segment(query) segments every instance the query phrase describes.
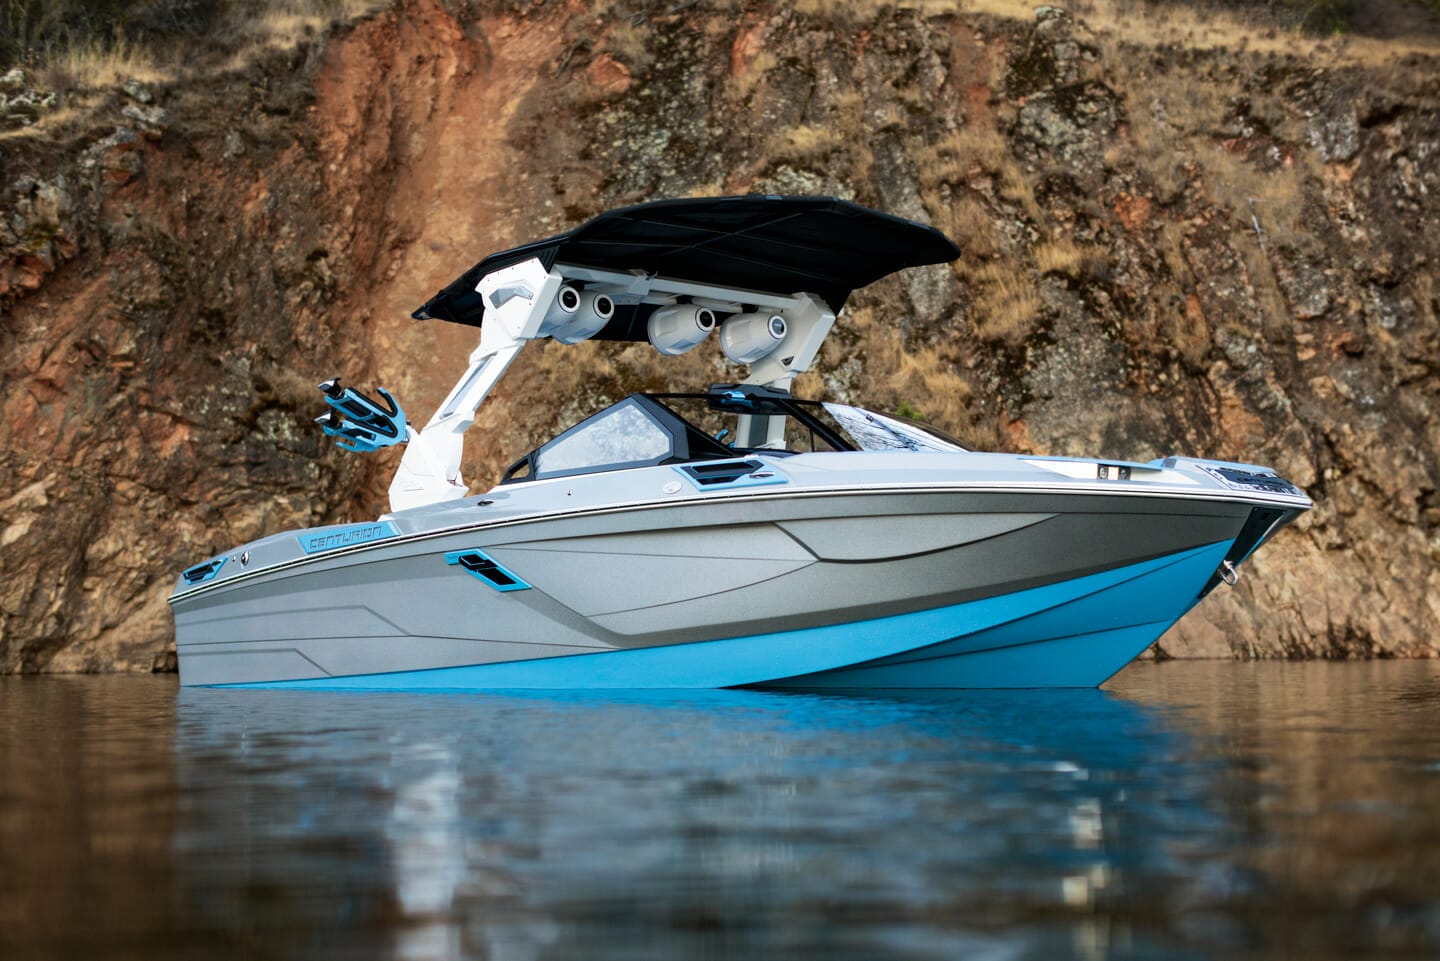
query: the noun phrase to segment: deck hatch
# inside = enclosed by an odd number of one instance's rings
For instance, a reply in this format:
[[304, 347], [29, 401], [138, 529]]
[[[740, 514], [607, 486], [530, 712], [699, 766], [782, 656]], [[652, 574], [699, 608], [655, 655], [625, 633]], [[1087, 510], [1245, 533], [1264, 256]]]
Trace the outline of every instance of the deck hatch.
[[207, 582], [215, 577], [227, 559], [223, 557], [193, 566], [185, 570], [182, 575], [187, 585], [192, 586]]
[[676, 466], [676, 470], [682, 474], [701, 490], [723, 486], [753, 486], [769, 484], [783, 484], [787, 479], [755, 458], [735, 461], [701, 462]]

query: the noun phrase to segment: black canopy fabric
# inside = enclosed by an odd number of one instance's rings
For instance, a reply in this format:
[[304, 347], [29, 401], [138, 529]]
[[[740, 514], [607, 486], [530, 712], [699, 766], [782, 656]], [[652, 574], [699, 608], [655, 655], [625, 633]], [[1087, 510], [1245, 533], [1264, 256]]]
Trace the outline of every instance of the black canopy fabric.
[[[480, 327], [486, 307], [474, 287], [485, 274], [536, 257], [548, 269], [557, 263], [620, 271], [638, 269], [671, 279], [779, 293], [812, 292], [838, 313], [851, 292], [891, 273], [909, 267], [954, 261], [961, 251], [939, 230], [831, 197], [744, 196], [660, 201], [608, 211], [567, 233], [488, 256], [413, 312], [416, 319], [440, 319]], [[602, 339], [645, 340], [644, 319], [653, 308], [618, 309], [610, 325], [597, 336]]]

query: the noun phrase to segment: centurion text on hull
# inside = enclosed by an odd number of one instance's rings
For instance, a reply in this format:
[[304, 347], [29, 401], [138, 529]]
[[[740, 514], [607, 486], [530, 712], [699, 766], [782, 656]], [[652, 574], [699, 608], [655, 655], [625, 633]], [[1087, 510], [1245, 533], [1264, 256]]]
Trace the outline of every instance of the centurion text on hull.
[[[331, 408], [320, 424], [353, 450], [409, 443], [390, 489], [392, 511], [374, 522], [279, 533], [185, 569], [172, 597], [182, 684], [337, 689], [466, 689], [775, 686], [804, 688], [1097, 686], [1134, 658], [1311, 502], [1268, 468], [1177, 457], [1147, 462], [970, 452], [928, 428], [845, 405], [799, 401], [787, 393], [794, 377], [809, 368], [851, 291], [902, 268], [953, 261], [959, 251], [939, 231], [831, 198], [746, 197], [667, 201], [611, 211], [566, 234], [486, 257], [415, 313], [481, 328], [468, 368], [424, 429], [416, 433], [388, 393], [376, 401], [333, 380], [321, 385]], [[750, 376], [699, 394], [635, 394], [593, 415], [518, 460], [494, 489], [474, 496], [460, 476], [462, 436], [483, 399], [526, 342], [547, 337], [569, 344], [592, 338], [646, 342], [673, 356], [711, 339]]]

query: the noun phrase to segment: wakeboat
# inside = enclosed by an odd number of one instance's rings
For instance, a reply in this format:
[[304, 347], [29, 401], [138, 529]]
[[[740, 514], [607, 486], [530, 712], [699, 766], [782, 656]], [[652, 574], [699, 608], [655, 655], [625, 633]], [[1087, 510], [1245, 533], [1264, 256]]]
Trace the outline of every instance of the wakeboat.
[[[609, 211], [565, 234], [488, 256], [419, 308], [413, 316], [479, 327], [479, 343], [458, 382], [422, 430], [415, 430], [389, 392], [375, 398], [331, 379], [320, 385], [329, 409], [319, 425], [352, 451], [407, 445], [390, 489], [391, 511], [372, 521], [273, 534], [184, 569], [171, 597], [182, 685], [391, 690], [776, 687], [793, 688], [1013, 688], [1097, 686], [1126, 665], [1220, 584], [1234, 582], [1243, 561], [1312, 502], [1268, 467], [1174, 456], [1148, 462], [976, 452], [909, 418], [790, 396], [793, 378], [810, 368], [851, 292], [898, 270], [954, 261], [959, 249], [938, 230], [832, 198], [754, 196], [663, 201]], [[646, 342], [672, 357], [713, 341], [746, 376], [693, 393], [637, 393], [597, 412], [516, 460], [492, 489], [474, 494], [461, 476], [462, 438], [487, 394], [526, 343], [547, 337], [568, 345], [591, 339]]]

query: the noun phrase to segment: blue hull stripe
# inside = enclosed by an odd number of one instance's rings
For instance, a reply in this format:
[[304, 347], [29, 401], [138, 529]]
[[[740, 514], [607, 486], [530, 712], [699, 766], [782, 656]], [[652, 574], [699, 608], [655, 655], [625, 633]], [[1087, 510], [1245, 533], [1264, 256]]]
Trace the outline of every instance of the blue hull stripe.
[[[1230, 542], [1222, 542], [1133, 565], [1010, 594], [930, 610], [844, 624], [728, 639], [619, 651], [426, 670], [227, 685], [231, 687], [348, 690], [444, 690], [712, 688], [770, 683], [805, 684], [804, 676], [832, 672], [937, 645], [962, 644], [973, 639], [992, 649], [985, 661], [995, 666], [973, 679], [958, 677], [946, 686], [1095, 686], [1124, 665], [1152, 640], [1194, 603], [1197, 593], [1222, 560]], [[1112, 622], [1086, 623], [1071, 619], [1104, 612], [1112, 606], [1143, 612], [1147, 623], [1116, 628]], [[1051, 648], [1068, 653], [1038, 673], [1034, 670]], [[949, 657], [950, 649], [940, 645], [927, 654], [967, 662], [977, 654]], [[905, 669], [926, 676], [934, 672], [933, 659]], [[844, 686], [876, 686], [852, 680]], [[1166, 572], [1159, 580], [1146, 575]], [[1028, 628], [1015, 623], [1030, 619]]]

